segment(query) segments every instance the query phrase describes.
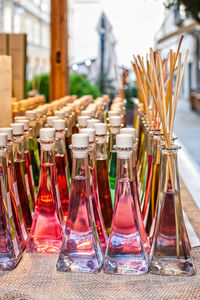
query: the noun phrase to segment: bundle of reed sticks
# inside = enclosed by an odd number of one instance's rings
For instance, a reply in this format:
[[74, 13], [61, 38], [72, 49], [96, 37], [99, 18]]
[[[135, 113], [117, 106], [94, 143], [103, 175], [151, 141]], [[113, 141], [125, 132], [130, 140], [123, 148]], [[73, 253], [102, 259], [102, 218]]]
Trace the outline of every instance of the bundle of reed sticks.
[[[173, 131], [175, 116], [183, 78], [189, 52], [187, 49], [185, 55], [182, 65], [182, 54], [180, 53], [180, 49], [183, 38], [182, 35], [177, 50], [177, 52], [170, 50], [166, 58], [162, 58], [160, 51], [154, 51], [150, 47], [150, 52], [145, 59], [139, 55], [132, 57], [134, 58], [132, 64], [136, 77], [138, 89], [138, 97], [143, 106], [147, 119], [151, 129], [160, 129], [164, 137], [165, 146], [169, 151], [169, 155], [167, 163], [165, 176], [167, 177], [166, 184], [169, 178], [172, 186], [172, 191], [175, 192], [175, 168], [173, 158], [172, 144], [173, 144]], [[186, 250], [184, 246], [183, 228], [184, 224], [183, 220], [181, 202], [175, 202], [176, 239], [176, 245], [177, 258], [180, 258], [179, 238], [179, 234], [182, 242], [183, 250], [186, 257]], [[165, 188], [167, 191], [167, 183]]]

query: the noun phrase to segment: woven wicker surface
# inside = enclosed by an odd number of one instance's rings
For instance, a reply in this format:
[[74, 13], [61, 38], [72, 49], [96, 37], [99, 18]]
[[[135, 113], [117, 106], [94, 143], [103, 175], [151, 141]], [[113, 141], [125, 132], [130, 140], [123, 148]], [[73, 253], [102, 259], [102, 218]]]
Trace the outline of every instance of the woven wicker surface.
[[[97, 299], [116, 300], [121, 299], [154, 300], [158, 299], [160, 300], [179, 299], [183, 300], [196, 299], [200, 299], [200, 247], [192, 249], [193, 260], [194, 259], [197, 271], [196, 275], [192, 277], [158, 276], [150, 274], [143, 276], [125, 276], [107, 275], [102, 272], [95, 275], [91, 274], [77, 274], [61, 273], [56, 271], [56, 267], [57, 255], [49, 255], [25, 254], [21, 262], [15, 270], [8, 272], [0, 272], [0, 300], [15, 300], [13, 299], [33, 300], [78, 299]], [[182, 200], [184, 209], [193, 226], [200, 238], [200, 213], [183, 183], [181, 183], [182, 187]]]

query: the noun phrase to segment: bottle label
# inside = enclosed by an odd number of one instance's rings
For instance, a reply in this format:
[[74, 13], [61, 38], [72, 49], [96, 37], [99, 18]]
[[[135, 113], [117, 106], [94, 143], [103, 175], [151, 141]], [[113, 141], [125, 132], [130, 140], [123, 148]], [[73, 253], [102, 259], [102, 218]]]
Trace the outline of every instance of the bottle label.
[[10, 226], [11, 236], [12, 239], [14, 252], [17, 257], [19, 254], [19, 248], [16, 237], [15, 226], [13, 216], [11, 204], [10, 194], [8, 191], [7, 196], [7, 200], [8, 214]]
[[32, 185], [34, 188], [35, 184], [34, 181], [33, 172], [32, 165], [29, 166], [30, 170], [31, 178]]
[[58, 184], [55, 186], [56, 192], [57, 202], [59, 213], [60, 213], [61, 223], [63, 223], [63, 215], [61, 205], [61, 203], [59, 191]]
[[18, 214], [21, 227], [23, 236], [25, 241], [26, 240], [27, 240], [28, 237], [27, 234], [25, 227], [23, 218], [22, 213], [21, 207], [19, 199], [18, 189], [17, 186], [17, 182], [14, 182], [13, 185], [14, 192], [16, 201], [17, 209]]
[[29, 175], [25, 174], [25, 180], [27, 195], [28, 196], [29, 208], [32, 215], [33, 211], [33, 208], [32, 201], [31, 197], [29, 184], [28, 180], [28, 176]]

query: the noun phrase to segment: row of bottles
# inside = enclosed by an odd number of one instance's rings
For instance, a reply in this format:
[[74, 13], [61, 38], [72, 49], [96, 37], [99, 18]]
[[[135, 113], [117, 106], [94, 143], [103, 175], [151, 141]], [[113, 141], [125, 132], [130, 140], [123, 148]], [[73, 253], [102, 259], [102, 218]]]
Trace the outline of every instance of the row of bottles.
[[[41, 113], [37, 115], [36, 111], [27, 111], [25, 116], [17, 117], [10, 128], [0, 128], [0, 137], [2, 153], [2, 174], [6, 174], [1, 187], [2, 209], [2, 223], [11, 235], [11, 243], [4, 231], [4, 239], [7, 250], [18, 245], [13, 264], [2, 263], [2, 269], [11, 269], [18, 263], [25, 247], [29, 252], [48, 253], [60, 253], [56, 268], [61, 271], [82, 272], [99, 272], [103, 266], [105, 273], [124, 274], [140, 274], [150, 272], [158, 274], [186, 274], [193, 275], [195, 271], [190, 254], [190, 246], [183, 219], [180, 198], [179, 180], [177, 170], [177, 147], [166, 149], [160, 131], [149, 128], [144, 115], [137, 113], [137, 128], [125, 128], [124, 102], [117, 97], [111, 106], [111, 112], [107, 110], [107, 101], [100, 98], [93, 103], [87, 100], [85, 105], [79, 105], [76, 110], [69, 105], [56, 107], [52, 115]], [[171, 168], [173, 179], [166, 176], [166, 168]], [[181, 219], [179, 229], [176, 228], [177, 217]], [[172, 156], [174, 163], [173, 167], [169, 162]]]

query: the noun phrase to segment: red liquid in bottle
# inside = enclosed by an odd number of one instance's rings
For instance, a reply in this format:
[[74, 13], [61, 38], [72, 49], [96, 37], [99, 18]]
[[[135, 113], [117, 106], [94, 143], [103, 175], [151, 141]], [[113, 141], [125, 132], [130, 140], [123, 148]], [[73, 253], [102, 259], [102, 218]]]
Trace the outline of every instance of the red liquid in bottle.
[[20, 201], [22, 209], [23, 214], [25, 221], [27, 229], [30, 230], [32, 222], [32, 218], [27, 193], [25, 179], [25, 172], [26, 168], [25, 164], [25, 160], [20, 160], [22, 161], [15, 161], [14, 164], [17, 181], [17, 185], [20, 197]]
[[62, 210], [65, 223], [67, 220], [69, 204], [69, 191], [67, 177], [67, 173], [65, 157], [64, 155], [55, 155], [55, 157], [57, 176], [58, 186], [59, 190], [61, 205]]
[[35, 203], [34, 188], [34, 183], [32, 167], [31, 162], [30, 152], [25, 152], [26, 169], [27, 171], [28, 176], [28, 180], [30, 191], [32, 202], [33, 208], [35, 207]]
[[37, 197], [32, 227], [31, 228], [30, 235], [27, 244], [27, 250], [31, 252], [46, 253], [58, 253], [60, 249], [62, 242], [62, 227], [59, 214], [59, 209], [57, 203], [56, 192], [55, 169], [55, 164], [51, 163], [46, 164], [41, 164], [40, 176], [39, 181], [40, 182]]
[[107, 233], [109, 234], [110, 233], [112, 218], [112, 206], [110, 190], [108, 172], [108, 165], [107, 160], [96, 160], [97, 166], [97, 180], [99, 193], [99, 197], [100, 201], [101, 209], [104, 220], [105, 225]]

